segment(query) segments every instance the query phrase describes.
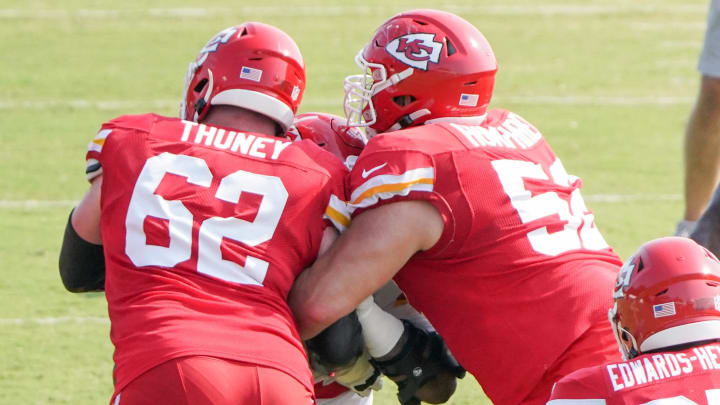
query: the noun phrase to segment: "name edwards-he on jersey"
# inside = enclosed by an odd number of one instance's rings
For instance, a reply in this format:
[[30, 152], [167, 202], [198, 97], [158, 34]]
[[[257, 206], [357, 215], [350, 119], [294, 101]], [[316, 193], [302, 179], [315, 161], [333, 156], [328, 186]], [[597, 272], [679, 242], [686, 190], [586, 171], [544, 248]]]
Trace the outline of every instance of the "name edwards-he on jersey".
[[198, 144], [203, 144], [217, 149], [230, 151], [259, 158], [275, 160], [284, 149], [292, 143], [289, 141], [285, 141], [224, 129], [188, 121], [183, 121], [184, 129], [180, 140], [184, 142], [192, 142]]
[[673, 377], [711, 370], [720, 370], [720, 345], [707, 345], [694, 348], [690, 351], [676, 353], [672, 352], [661, 353], [643, 356], [637, 360], [611, 364], [606, 366], [614, 391], [627, 389]]

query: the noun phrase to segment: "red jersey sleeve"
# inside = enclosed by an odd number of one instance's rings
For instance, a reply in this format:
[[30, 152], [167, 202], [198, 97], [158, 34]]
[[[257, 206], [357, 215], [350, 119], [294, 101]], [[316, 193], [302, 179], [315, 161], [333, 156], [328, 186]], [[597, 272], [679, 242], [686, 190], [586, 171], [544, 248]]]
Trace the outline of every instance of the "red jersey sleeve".
[[327, 226], [334, 226], [339, 232], [343, 232], [350, 223], [350, 213], [347, 201], [347, 190], [348, 170], [344, 163], [338, 158], [332, 154], [318, 147], [312, 141], [306, 140], [302, 140], [300, 146], [318, 164], [327, 171], [329, 178], [326, 188], [329, 194], [328, 202], [323, 217]]
[[125, 115], [116, 118], [103, 124], [100, 129], [88, 145], [86, 156], [86, 172], [87, 180], [91, 182], [95, 178], [102, 174], [102, 162], [101, 157], [104, 145], [107, 139], [113, 132], [117, 132], [129, 128], [149, 128], [155, 118], [155, 114], [146, 114], [142, 115]]
[[601, 374], [605, 369], [601, 367], [594, 367], [579, 370], [563, 378], [554, 385], [548, 405], [605, 405], [607, 396], [603, 391], [606, 386], [605, 380]]
[[[392, 134], [377, 136], [371, 140], [356, 162], [349, 176], [349, 211], [353, 217], [367, 209], [398, 201], [422, 200], [430, 202], [439, 212], [445, 225], [445, 233], [451, 234], [454, 227], [454, 217], [449, 205], [441, 194], [435, 190], [437, 172], [433, 156], [420, 150], [395, 148], [392, 143], [402, 143], [402, 138]], [[451, 238], [444, 238], [431, 250], [436, 251], [446, 245]]]

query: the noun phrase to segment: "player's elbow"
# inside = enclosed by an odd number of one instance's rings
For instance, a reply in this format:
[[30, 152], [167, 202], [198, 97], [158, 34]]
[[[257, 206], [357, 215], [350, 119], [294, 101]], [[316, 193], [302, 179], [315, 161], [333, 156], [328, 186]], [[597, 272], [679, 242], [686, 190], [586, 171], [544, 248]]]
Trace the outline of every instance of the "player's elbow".
[[61, 259], [59, 269], [60, 275], [63, 285], [67, 291], [74, 293], [100, 291], [104, 291], [104, 270], [101, 274], [99, 269], [83, 269], [75, 267]]
[[332, 307], [315, 302], [312, 300], [308, 300], [292, 306], [295, 313], [301, 338], [304, 339], [309, 339], [314, 337], [340, 317], [341, 315], [335, 316], [335, 312]]
[[60, 277], [65, 288], [72, 293], [81, 292], [100, 291], [104, 290], [105, 272], [104, 254], [102, 245], [98, 245], [90, 243], [81, 238], [75, 231], [70, 221], [68, 221], [59, 257], [59, 269]]

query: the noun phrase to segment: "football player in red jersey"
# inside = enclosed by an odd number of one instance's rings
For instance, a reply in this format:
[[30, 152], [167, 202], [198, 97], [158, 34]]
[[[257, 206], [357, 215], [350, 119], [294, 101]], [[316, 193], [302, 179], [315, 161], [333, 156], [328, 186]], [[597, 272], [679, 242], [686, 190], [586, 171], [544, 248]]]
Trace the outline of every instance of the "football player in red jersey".
[[[372, 389], [378, 389], [381, 385], [381, 376], [367, 360], [366, 355], [353, 356], [352, 364], [343, 364], [344, 367], [356, 369], [349, 373], [338, 373], [339, 370], [318, 370], [327, 367], [316, 363], [313, 371], [316, 376], [314, 389], [318, 405], [371, 405], [373, 401]], [[310, 140], [343, 160], [348, 168], [352, 167], [365, 144], [364, 135], [356, 127], [347, 127], [345, 118], [331, 114], [318, 112], [310, 112], [296, 115], [293, 126], [288, 130], [288, 136], [295, 141]], [[332, 342], [318, 341], [318, 344], [332, 344]], [[351, 389], [359, 385], [357, 390]], [[342, 378], [349, 375], [349, 379]]]
[[[503, 110], [487, 110], [498, 65], [489, 43], [476, 28], [456, 15], [436, 10], [415, 10], [398, 14], [382, 24], [356, 59], [364, 73], [346, 78], [345, 112], [351, 125], [366, 126], [371, 138], [350, 173], [349, 186], [352, 224], [336, 243], [297, 279], [289, 298], [304, 338], [311, 337], [335, 319], [350, 312], [369, 295], [393, 277], [414, 307], [424, 314], [443, 337], [460, 364], [476, 377], [491, 400], [499, 404], [545, 404], [554, 382], [576, 369], [620, 358], [605, 314], [613, 302], [605, 292], [611, 289], [622, 262], [601, 236], [580, 194], [581, 179], [568, 174], [540, 132], [517, 114]], [[513, 350], [515, 360], [508, 360], [507, 350]]]
[[212, 38], [188, 68], [180, 119], [151, 114], [122, 116], [103, 124], [87, 151], [87, 173], [91, 188], [70, 216], [60, 256], [60, 274], [67, 289], [74, 292], [104, 290], [108, 303], [115, 366], [113, 404], [314, 404], [313, 382], [306, 355], [286, 299], [294, 278], [333, 240], [335, 221], [343, 222], [345, 166], [336, 157], [309, 141], [293, 142], [284, 135], [293, 121], [305, 87], [305, 65], [298, 47], [288, 35], [274, 27], [255, 21], [227, 28]]
[[[395, 380], [399, 387], [398, 398], [401, 404], [414, 404], [421, 400], [431, 403], [444, 403], [455, 392], [456, 378], [464, 376], [464, 372], [449, 353], [442, 339], [436, 333], [425, 317], [410, 306], [402, 293], [394, 282], [390, 282], [374, 294], [374, 300], [365, 300], [351, 316], [344, 317], [322, 333], [306, 342], [310, 354], [313, 371], [316, 377], [315, 392], [318, 405], [371, 405], [373, 398], [372, 390], [380, 389], [382, 381], [378, 366], [391, 371], [389, 377]], [[288, 134], [293, 140], [308, 139], [344, 160], [350, 170], [365, 145], [364, 136], [356, 127], [348, 127], [344, 118], [330, 114], [313, 112], [298, 115]], [[356, 354], [358, 338], [365, 349]], [[406, 354], [397, 357], [396, 352]]]
[[613, 295], [615, 303], [609, 314], [624, 361], [604, 364], [579, 370], [563, 378], [555, 385], [549, 404], [555, 405], [688, 404], [720, 404], [720, 261], [710, 252], [690, 239], [677, 237], [664, 237], [645, 243], [624, 265], [619, 275]]

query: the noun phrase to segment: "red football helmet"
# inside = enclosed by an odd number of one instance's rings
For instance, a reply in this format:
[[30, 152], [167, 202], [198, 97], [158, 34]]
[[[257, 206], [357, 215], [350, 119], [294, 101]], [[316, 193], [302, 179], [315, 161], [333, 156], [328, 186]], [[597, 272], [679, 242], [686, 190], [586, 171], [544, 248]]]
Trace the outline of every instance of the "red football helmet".
[[344, 161], [350, 156], [358, 156], [365, 145], [365, 140], [361, 131], [354, 127], [345, 126], [346, 120], [336, 115], [325, 113], [317, 113], [313, 112], [300, 114], [296, 116], [294, 124], [288, 132], [291, 138], [309, 139], [339, 157]]
[[369, 133], [377, 133], [421, 124], [432, 118], [479, 116], [485, 113], [492, 95], [497, 64], [493, 50], [481, 32], [467, 21], [451, 13], [427, 9], [404, 12], [391, 18], [379, 27], [370, 41], [355, 59], [364, 74], [348, 76], [345, 80], [345, 114], [351, 126], [369, 126]]
[[291, 126], [305, 88], [305, 65], [301, 54], [296, 44], [287, 34], [275, 27], [257, 22], [249, 22], [228, 28], [216, 35], [202, 48], [196, 60], [189, 65], [185, 81], [184, 97], [180, 107], [180, 118], [195, 121], [202, 120], [209, 110], [210, 105], [233, 105], [257, 112], [274, 120], [285, 131]]
[[613, 296], [615, 303], [609, 314], [610, 320], [623, 356], [628, 359], [647, 352], [678, 345], [720, 338], [720, 261], [710, 252], [690, 239], [678, 237], [664, 237], [645, 243], [624, 265], [620, 271]]

